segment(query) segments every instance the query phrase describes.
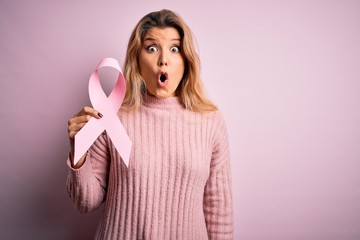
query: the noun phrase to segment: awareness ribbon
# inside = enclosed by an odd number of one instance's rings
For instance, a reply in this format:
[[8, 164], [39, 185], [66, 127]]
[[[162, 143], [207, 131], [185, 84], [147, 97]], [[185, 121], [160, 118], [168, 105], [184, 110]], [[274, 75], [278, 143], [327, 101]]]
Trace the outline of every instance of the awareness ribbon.
[[[74, 164], [75, 165], [95, 141], [105, 129], [113, 144], [117, 150], [125, 164], [128, 167], [132, 143], [125, 130], [117, 114], [118, 111], [123, 101], [125, 95], [126, 87], [125, 79], [122, 73], [121, 69], [117, 60], [113, 58], [105, 58], [100, 62], [98, 66], [92, 74], [89, 81], [89, 95], [92, 106], [104, 116], [101, 119], [91, 118], [75, 136], [75, 141]], [[108, 98], [102, 89], [99, 78], [98, 70], [104, 67], [110, 67], [116, 69], [119, 73], [117, 81]]]

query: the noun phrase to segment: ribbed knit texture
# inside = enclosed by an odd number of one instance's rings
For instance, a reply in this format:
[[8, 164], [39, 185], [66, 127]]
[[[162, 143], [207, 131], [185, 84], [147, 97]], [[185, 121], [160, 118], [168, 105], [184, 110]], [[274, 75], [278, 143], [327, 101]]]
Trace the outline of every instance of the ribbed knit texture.
[[80, 169], [72, 169], [68, 159], [69, 173], [67, 183], [67, 190], [76, 207], [80, 212], [85, 213], [95, 209], [104, 203], [104, 211], [96, 233], [95, 239], [139, 239], [168, 240], [172, 239], [191, 240], [219, 239], [224, 240], [233, 238], [233, 214], [229, 149], [227, 133], [223, 118], [218, 111], [209, 113], [196, 113], [185, 109], [176, 97], [163, 99], [146, 96], [143, 104], [138, 111], [121, 110], [119, 116], [133, 144], [130, 160], [129, 169], [125, 166], [115, 148], [106, 134], [101, 135], [90, 149], [84, 164]]

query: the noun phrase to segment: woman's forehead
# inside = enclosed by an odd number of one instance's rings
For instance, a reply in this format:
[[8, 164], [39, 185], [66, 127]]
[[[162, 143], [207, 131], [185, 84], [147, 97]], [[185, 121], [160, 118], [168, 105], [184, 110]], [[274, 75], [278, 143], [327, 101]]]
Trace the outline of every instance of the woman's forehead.
[[169, 41], [181, 41], [181, 38], [179, 33], [177, 29], [173, 27], [167, 27], [163, 28], [155, 27], [151, 27], [145, 34], [143, 40], [143, 42], [148, 41], [164, 40]]

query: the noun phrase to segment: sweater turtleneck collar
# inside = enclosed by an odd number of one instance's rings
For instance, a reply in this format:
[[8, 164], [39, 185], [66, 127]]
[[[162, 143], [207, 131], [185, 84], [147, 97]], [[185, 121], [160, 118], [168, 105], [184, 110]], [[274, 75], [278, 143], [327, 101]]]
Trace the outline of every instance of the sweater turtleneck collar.
[[147, 94], [144, 94], [143, 97], [143, 104], [148, 107], [155, 108], [171, 109], [178, 108], [184, 108], [184, 106], [181, 102], [179, 97], [178, 97], [158, 98]]

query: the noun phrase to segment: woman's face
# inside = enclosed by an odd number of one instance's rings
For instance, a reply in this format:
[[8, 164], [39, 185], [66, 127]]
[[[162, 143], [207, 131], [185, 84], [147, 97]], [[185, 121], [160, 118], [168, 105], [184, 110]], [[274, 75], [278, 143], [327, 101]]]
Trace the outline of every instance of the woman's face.
[[176, 29], [172, 27], [161, 28], [153, 27], [146, 32], [139, 57], [139, 63], [140, 73], [145, 82], [148, 94], [161, 98], [171, 97], [175, 96], [175, 92], [183, 76], [185, 67], [184, 60], [180, 47], [181, 43], [180, 35]]

